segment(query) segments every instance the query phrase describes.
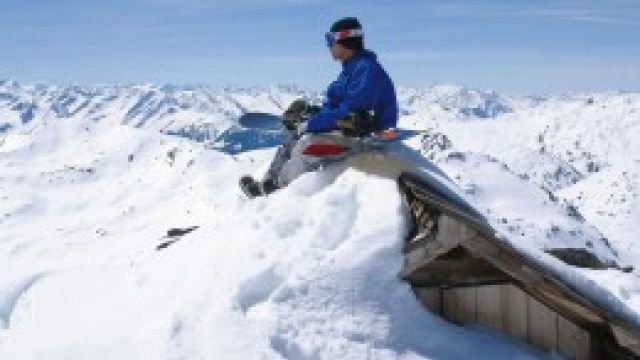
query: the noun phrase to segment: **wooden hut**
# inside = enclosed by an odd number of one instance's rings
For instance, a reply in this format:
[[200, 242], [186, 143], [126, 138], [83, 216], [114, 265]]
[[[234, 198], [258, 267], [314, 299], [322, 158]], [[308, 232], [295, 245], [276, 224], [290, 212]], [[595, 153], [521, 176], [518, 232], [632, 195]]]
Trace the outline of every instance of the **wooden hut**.
[[559, 260], [545, 254], [531, 254], [498, 235], [485, 218], [459, 196], [446, 189], [439, 180], [420, 174], [403, 173], [399, 179], [399, 185], [412, 215], [413, 227], [405, 249], [405, 260], [401, 277], [411, 284], [416, 294], [430, 310], [453, 322], [461, 324], [480, 324], [497, 330], [545, 350], [558, 352], [568, 359], [595, 360], [640, 359], [640, 316], [604, 290], [594, 289], [584, 278], [574, 277], [557, 265]]

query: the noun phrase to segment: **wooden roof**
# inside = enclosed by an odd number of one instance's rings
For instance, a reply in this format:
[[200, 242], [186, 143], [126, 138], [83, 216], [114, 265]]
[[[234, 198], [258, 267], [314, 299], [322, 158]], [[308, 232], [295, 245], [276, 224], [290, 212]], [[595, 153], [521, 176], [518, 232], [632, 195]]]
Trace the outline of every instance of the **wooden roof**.
[[[525, 291], [565, 317], [590, 330], [614, 337], [619, 345], [640, 357], [640, 315], [634, 311], [608, 291], [598, 286], [557, 259], [544, 253], [518, 247], [516, 243], [501, 235], [490, 225], [486, 218], [440, 178], [425, 172], [404, 172], [399, 179], [401, 190], [409, 197], [445, 215], [438, 220], [438, 229], [435, 236], [425, 238], [420, 245], [407, 251], [405, 266], [400, 276], [411, 283], [429, 287], [452, 287], [496, 283], [511, 281]], [[426, 268], [430, 271], [420, 271]]]

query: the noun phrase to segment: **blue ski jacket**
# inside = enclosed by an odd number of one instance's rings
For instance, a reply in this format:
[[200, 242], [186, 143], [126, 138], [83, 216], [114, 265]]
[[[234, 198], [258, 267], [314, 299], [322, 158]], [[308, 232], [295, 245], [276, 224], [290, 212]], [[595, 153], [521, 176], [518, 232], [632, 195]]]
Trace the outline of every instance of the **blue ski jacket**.
[[353, 57], [342, 64], [342, 70], [337, 79], [328, 86], [326, 93], [327, 100], [322, 104], [321, 111], [309, 119], [306, 131], [311, 132], [323, 132], [337, 129], [337, 121], [343, 118], [352, 112], [367, 111], [372, 110], [381, 130], [396, 127], [398, 116], [398, 106], [394, 86], [389, 76], [378, 62], [374, 52], [367, 50], [362, 50]]

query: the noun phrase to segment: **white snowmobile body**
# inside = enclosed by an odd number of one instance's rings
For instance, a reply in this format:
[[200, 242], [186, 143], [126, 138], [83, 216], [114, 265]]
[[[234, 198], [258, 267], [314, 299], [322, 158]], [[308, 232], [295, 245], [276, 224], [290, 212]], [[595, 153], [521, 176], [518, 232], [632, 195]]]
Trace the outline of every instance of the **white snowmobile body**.
[[373, 174], [398, 181], [400, 186], [406, 191], [407, 185], [412, 184], [414, 189], [421, 188], [425, 194], [442, 206], [473, 223], [477, 226], [490, 233], [494, 233], [484, 216], [465, 199], [463, 194], [450, 178], [417, 151], [405, 145], [401, 141], [383, 140], [375, 136], [360, 138], [345, 137], [337, 131], [332, 133], [311, 134], [301, 138], [293, 151], [300, 158], [299, 163], [293, 162], [285, 167], [283, 174], [288, 177], [285, 181], [289, 182], [303, 171], [324, 166], [334, 166], [345, 169], [353, 168], [366, 173]]

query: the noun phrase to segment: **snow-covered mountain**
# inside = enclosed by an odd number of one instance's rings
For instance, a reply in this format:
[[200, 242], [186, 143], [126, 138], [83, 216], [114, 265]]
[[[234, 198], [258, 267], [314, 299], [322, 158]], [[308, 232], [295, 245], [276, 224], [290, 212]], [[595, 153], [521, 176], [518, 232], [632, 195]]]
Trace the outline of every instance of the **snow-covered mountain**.
[[[244, 173], [262, 174], [279, 140], [240, 130], [236, 119], [246, 111], [280, 113], [293, 99], [303, 96], [318, 100], [321, 94], [291, 86], [239, 89], [139, 85], [72, 87], [21, 84], [0, 80], [0, 359], [121, 359], [318, 358], [433, 359], [500, 358], [544, 358], [548, 355], [482, 328], [460, 327], [444, 322], [421, 307], [406, 284], [397, 281], [406, 226], [395, 182], [350, 170], [336, 177], [323, 173], [307, 174], [271, 197], [249, 201], [240, 196], [236, 180]], [[603, 260], [619, 267], [640, 266], [640, 188], [640, 94], [609, 93], [517, 98], [452, 86], [438, 86], [424, 89], [399, 88], [402, 128], [427, 131], [405, 141], [428, 156], [453, 178], [496, 227], [521, 240], [522, 245], [542, 250], [551, 247], [587, 247]], [[613, 268], [606, 270], [575, 270], [640, 313], [640, 268], [627, 273]], [[169, 229], [199, 226], [160, 252], [156, 249]]]

